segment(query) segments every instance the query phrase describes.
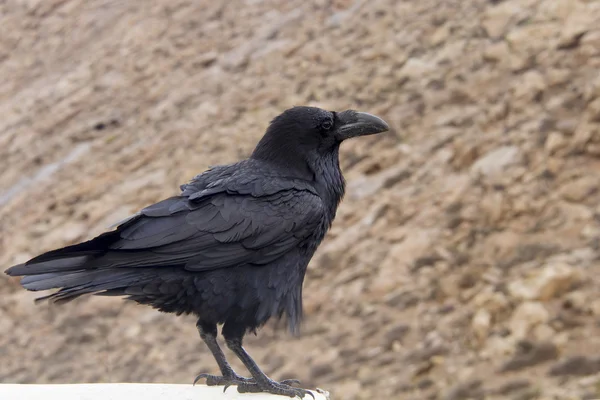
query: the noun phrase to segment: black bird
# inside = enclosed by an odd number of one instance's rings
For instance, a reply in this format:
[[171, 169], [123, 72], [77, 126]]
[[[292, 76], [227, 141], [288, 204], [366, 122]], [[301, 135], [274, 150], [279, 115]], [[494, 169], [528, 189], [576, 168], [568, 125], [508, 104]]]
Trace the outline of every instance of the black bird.
[[[116, 229], [102, 234], [91, 240], [45, 253], [5, 271], [10, 276], [24, 276], [20, 284], [30, 291], [61, 289], [40, 299], [63, 303], [85, 294], [121, 296], [164, 312], [196, 315], [199, 334], [214, 356], [223, 376], [200, 374], [195, 382], [204, 377], [208, 385], [238, 385], [238, 392], [265, 392], [303, 398], [309, 391], [290, 386], [295, 380], [273, 381], [264, 374], [242, 346], [243, 335], [262, 326], [272, 317], [286, 316], [292, 331], [297, 331], [302, 315], [302, 286], [307, 265], [330, 227], [344, 193], [345, 182], [339, 166], [339, 146], [346, 139], [388, 131], [389, 127], [383, 120], [370, 114], [353, 111], [332, 112], [312, 107], [293, 107], [275, 118], [249, 158], [233, 164], [213, 167], [181, 186], [181, 193], [147, 207], [120, 223]], [[245, 378], [237, 375], [227, 361], [216, 340], [219, 323], [227, 346], [244, 364], [253, 378]]]

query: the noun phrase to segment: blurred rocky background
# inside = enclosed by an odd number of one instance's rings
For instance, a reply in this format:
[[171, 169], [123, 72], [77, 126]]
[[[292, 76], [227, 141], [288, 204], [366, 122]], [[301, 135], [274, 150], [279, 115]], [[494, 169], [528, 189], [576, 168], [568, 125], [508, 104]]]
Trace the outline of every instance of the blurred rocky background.
[[[394, 127], [391, 133], [345, 144], [341, 156], [349, 187], [334, 227], [312, 263], [305, 284], [306, 319], [301, 337], [294, 338], [274, 323], [246, 341], [248, 349], [274, 378], [299, 377], [305, 386], [326, 388], [338, 399], [596, 399], [600, 391], [600, 0], [353, 0], [281, 1], [10, 0], [0, 2], [0, 265], [3, 269], [49, 249], [92, 237], [139, 208], [178, 192], [178, 186], [212, 164], [227, 163], [248, 155], [270, 119], [291, 105], [313, 104], [332, 109], [354, 108], [381, 115]], [[36, 294], [23, 291], [16, 280], [0, 274], [0, 381], [28, 383], [109, 382], [191, 382], [197, 373], [218, 370], [198, 336], [192, 317], [173, 317], [117, 299], [85, 298], [61, 307], [32, 304]]]

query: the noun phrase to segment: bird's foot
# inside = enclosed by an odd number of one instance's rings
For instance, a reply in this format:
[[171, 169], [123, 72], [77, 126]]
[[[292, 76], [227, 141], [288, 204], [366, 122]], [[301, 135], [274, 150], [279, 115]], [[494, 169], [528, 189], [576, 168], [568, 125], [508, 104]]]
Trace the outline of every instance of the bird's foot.
[[259, 393], [263, 392], [291, 397], [298, 397], [302, 399], [308, 394], [314, 399], [314, 395], [310, 391], [300, 388], [291, 387], [291, 384], [297, 384], [300, 382], [294, 379], [290, 379], [279, 382], [269, 380], [256, 383], [248, 383], [238, 384], [238, 393]]
[[235, 374], [224, 376], [220, 376], [203, 373], [198, 375], [193, 382], [194, 386], [198, 381], [202, 379], [206, 379], [206, 386], [225, 386], [224, 391], [231, 385], [250, 384], [254, 384], [255, 382], [253, 378], [246, 378]]

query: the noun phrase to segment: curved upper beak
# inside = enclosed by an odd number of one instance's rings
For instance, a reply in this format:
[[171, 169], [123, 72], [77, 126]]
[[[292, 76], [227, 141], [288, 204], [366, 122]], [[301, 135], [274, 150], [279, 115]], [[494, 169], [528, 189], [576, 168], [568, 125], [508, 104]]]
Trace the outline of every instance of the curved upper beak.
[[337, 114], [339, 124], [336, 130], [336, 137], [341, 141], [354, 137], [370, 135], [384, 132], [389, 130], [389, 125], [382, 119], [374, 115], [362, 112], [357, 112], [352, 110], [348, 110]]

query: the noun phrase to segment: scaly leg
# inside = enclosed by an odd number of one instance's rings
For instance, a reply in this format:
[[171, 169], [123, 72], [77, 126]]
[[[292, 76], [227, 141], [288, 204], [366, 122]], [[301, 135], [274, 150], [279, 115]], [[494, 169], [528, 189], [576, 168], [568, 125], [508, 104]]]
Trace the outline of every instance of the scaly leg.
[[243, 393], [254, 393], [265, 392], [278, 395], [303, 398], [307, 393], [314, 398], [313, 394], [307, 390], [290, 386], [291, 383], [300, 383], [296, 380], [287, 380], [280, 382], [274, 381], [264, 374], [253, 359], [249, 355], [242, 346], [243, 330], [241, 333], [239, 329], [232, 329], [226, 322], [223, 332], [228, 348], [240, 359], [253, 377], [253, 382], [244, 382], [238, 384], [238, 392]]
[[195, 378], [194, 383], [195, 384], [201, 379], [205, 378], [207, 386], [224, 385], [225, 389], [231, 385], [237, 385], [247, 383], [254, 383], [254, 380], [237, 375], [228, 362], [216, 339], [217, 335], [217, 328], [216, 324], [210, 324], [204, 323], [199, 320], [198, 319], [197, 326], [200, 336], [207, 346], [213, 355], [220, 369], [222, 376], [213, 375], [204, 373], [200, 374]]

